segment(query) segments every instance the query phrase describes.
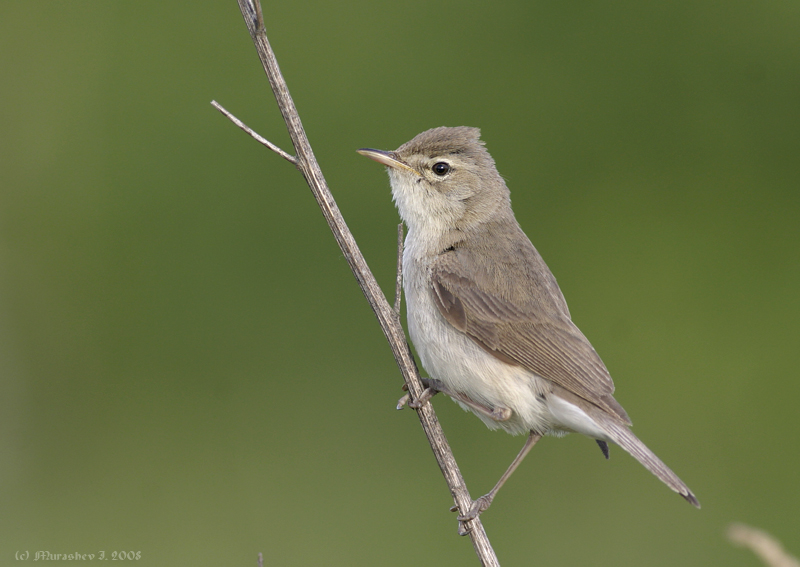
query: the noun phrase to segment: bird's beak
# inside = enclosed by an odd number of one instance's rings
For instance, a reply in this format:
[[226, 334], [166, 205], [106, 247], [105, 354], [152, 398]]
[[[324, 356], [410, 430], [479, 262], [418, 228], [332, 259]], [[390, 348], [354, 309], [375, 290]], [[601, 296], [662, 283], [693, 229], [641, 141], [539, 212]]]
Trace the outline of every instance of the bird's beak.
[[367, 148], [363, 148], [356, 151], [358, 153], [367, 157], [388, 167], [399, 169], [404, 169], [416, 174], [416, 171], [410, 166], [399, 158], [395, 152]]

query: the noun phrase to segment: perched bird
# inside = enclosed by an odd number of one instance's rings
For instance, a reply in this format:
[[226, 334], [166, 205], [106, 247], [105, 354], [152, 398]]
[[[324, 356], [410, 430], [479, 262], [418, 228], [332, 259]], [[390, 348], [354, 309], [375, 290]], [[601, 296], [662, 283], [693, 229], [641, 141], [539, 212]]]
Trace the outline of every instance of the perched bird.
[[519, 225], [512, 211], [509, 190], [480, 138], [480, 129], [467, 127], [441, 127], [425, 131], [393, 151], [362, 149], [358, 152], [388, 167], [393, 199], [408, 229], [403, 256], [403, 284], [407, 305], [409, 333], [424, 368], [430, 374], [423, 402], [439, 390], [484, 421], [490, 429], [500, 428], [512, 434], [528, 433], [526, 444], [493, 489], [475, 501], [460, 520], [471, 520], [488, 508], [499, 489], [541, 436], [578, 432], [596, 440], [607, 459], [609, 442], [616, 443], [676, 492], [698, 508], [700, 504], [687, 486], [629, 430], [631, 422], [626, 412], [613, 396], [614, 384], [600, 357], [571, 319], [567, 304], [552, 273]]

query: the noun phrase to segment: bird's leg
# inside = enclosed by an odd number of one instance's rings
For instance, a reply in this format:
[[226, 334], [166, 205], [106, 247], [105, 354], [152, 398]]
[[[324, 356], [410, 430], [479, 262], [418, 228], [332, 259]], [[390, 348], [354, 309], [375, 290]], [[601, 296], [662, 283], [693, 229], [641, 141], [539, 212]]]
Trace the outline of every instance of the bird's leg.
[[[426, 403], [435, 395], [440, 392], [444, 393], [454, 399], [465, 404], [477, 412], [490, 418], [496, 421], [507, 421], [512, 415], [512, 410], [504, 407], [492, 407], [476, 402], [465, 395], [451, 390], [440, 381], [432, 378], [421, 378], [422, 381], [426, 388], [418, 399], [411, 400], [410, 394], [405, 394], [398, 402], [397, 409], [400, 409], [407, 404], [413, 409], [417, 409], [421, 407]], [[404, 389], [408, 388], [404, 385]]]
[[[458, 521], [465, 522], [477, 518], [482, 512], [488, 509], [494, 498], [499, 490], [515, 470], [537, 442], [541, 439], [542, 435], [531, 431], [522, 449], [491, 491], [473, 502], [468, 512], [458, 516]], [[457, 511], [454, 506], [450, 511]]]
[[504, 407], [492, 407], [475, 401], [462, 393], [451, 390], [440, 381], [433, 379], [425, 379], [426, 391], [431, 390], [444, 393], [455, 400], [468, 406], [475, 411], [496, 421], [506, 421], [512, 417], [512, 410]]

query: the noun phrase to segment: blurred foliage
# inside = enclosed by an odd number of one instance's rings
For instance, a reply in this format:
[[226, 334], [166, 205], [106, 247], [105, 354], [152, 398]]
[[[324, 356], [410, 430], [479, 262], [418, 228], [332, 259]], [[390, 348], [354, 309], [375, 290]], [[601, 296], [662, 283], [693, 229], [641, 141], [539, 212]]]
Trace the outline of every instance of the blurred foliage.
[[[447, 565], [475, 563], [470, 543], [458, 537], [447, 491], [412, 411], [394, 412], [401, 381], [383, 337], [298, 172], [237, 130], [208, 104], [214, 98], [265, 136], [289, 150], [288, 137], [236, 5], [232, 1], [211, 3], [5, 2], [0, 7], [0, 439], [0, 563], [20, 550], [60, 553], [134, 550], [147, 565], [251, 565], [262, 550], [266, 565]], [[509, 565], [752, 565], [752, 558], [724, 541], [724, 527], [734, 519], [762, 527], [797, 552], [800, 451], [797, 372], [800, 194], [800, 11], [796, 2], [465, 2], [341, 3], [302, 1], [265, 6], [268, 32], [324, 172], [351, 229], [387, 294], [393, 294], [396, 216], [382, 169], [353, 152], [363, 146], [393, 149], [424, 129], [441, 125], [478, 125], [512, 192], [517, 217], [556, 274], [576, 320], [605, 360], [638, 433], [696, 492], [704, 509], [694, 510], [618, 449], [606, 463], [592, 441], [576, 436], [540, 443], [483, 518], [501, 561]], [[434, 403], [474, 496], [488, 490], [524, 441], [488, 430], [443, 397]]]

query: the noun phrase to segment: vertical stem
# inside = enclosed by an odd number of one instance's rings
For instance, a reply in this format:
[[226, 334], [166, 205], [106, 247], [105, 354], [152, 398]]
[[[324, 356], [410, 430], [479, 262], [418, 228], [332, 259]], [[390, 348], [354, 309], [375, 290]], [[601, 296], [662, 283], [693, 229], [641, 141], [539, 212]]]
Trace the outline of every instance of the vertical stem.
[[[326, 183], [315, 157], [286, 84], [267, 38], [259, 0], [237, 0], [249, 31], [263, 65], [295, 149], [298, 168], [305, 178], [359, 285], [372, 308], [389, 343], [412, 398], [417, 400], [424, 390], [415, 362], [409, 348], [400, 321], [387, 301], [369, 268], [342, 216]], [[431, 404], [427, 403], [417, 410], [420, 421], [458, 509], [463, 513], [469, 510], [472, 500]], [[483, 565], [496, 567], [499, 563], [479, 518], [466, 522], [461, 528], [470, 536], [477, 555]]]
[[401, 315], [400, 313], [402, 297], [402, 275], [403, 261], [404, 239], [404, 234], [403, 225], [401, 222], [398, 226], [398, 250], [396, 272], [396, 279], [394, 311], [399, 320]]

